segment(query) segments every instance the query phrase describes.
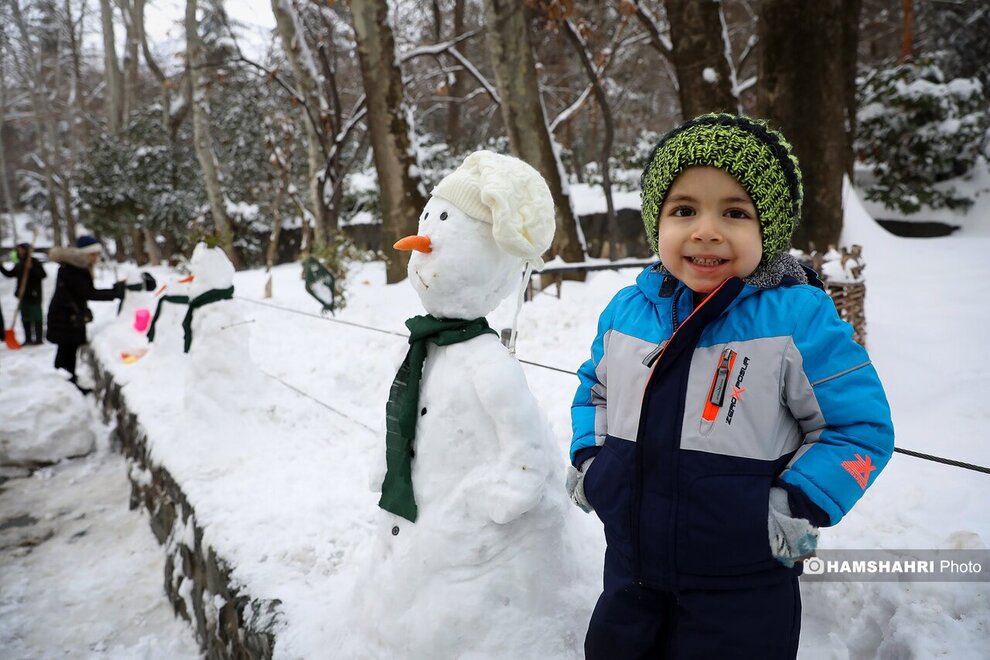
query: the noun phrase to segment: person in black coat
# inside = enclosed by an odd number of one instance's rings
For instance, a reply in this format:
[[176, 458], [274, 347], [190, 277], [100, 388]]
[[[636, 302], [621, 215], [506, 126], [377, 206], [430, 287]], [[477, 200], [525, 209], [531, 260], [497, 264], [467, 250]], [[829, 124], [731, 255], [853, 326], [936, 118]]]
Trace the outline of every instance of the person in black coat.
[[52, 248], [49, 254], [50, 259], [60, 264], [56, 280], [55, 290], [49, 306], [47, 337], [50, 342], [58, 344], [54, 365], [56, 369], [63, 368], [71, 374], [70, 381], [78, 386], [75, 372], [78, 347], [87, 341], [86, 324], [92, 320], [92, 314], [87, 305], [88, 301], [108, 301], [123, 297], [123, 283], [116, 283], [112, 289], [96, 289], [93, 282], [92, 268], [99, 259], [101, 252], [101, 245], [92, 236], [81, 236], [76, 242], [76, 248]]
[[15, 295], [19, 295], [21, 283], [26, 269], [27, 279], [23, 293], [20, 299], [20, 312], [25, 335], [25, 344], [42, 344], [43, 315], [42, 310], [42, 280], [47, 276], [42, 264], [33, 259], [31, 254], [32, 246], [27, 243], [21, 243], [16, 246], [18, 261], [13, 267], [9, 269], [0, 264], [0, 271], [3, 275], [16, 279]]

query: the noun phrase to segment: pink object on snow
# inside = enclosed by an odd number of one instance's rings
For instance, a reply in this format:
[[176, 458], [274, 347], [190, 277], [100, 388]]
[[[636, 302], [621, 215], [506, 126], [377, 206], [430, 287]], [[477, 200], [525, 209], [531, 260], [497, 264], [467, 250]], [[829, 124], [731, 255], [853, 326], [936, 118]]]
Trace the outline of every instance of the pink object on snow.
[[149, 309], [145, 308], [140, 308], [135, 311], [135, 316], [133, 326], [135, 330], [141, 333], [146, 332], [150, 324], [150, 318], [151, 318]]

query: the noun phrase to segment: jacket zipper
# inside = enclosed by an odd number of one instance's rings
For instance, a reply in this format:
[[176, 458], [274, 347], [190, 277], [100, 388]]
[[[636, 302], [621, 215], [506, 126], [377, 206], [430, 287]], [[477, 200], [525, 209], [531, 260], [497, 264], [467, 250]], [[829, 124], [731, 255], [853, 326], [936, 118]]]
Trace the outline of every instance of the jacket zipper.
[[726, 348], [722, 352], [708, 393], [708, 397], [701, 417], [706, 421], [712, 422], [716, 419], [717, 415], [723, 404], [729, 374], [732, 368], [737, 353], [730, 348]]
[[646, 356], [642, 362], [643, 366], [652, 367], [663, 351], [669, 340], [663, 340]]
[[[662, 341], [646, 356], [642, 362], [643, 366], [652, 367], [659, 358], [670, 339], [667, 339]], [[672, 325], [672, 334], [677, 331], [679, 325], [677, 313], [677, 303], [683, 289], [679, 289], [673, 294], [671, 315]]]
[[[634, 580], [638, 585], [643, 586], [642, 573], [642, 559], [640, 551], [640, 513], [638, 509], [642, 506], [642, 485], [644, 477], [643, 444], [643, 431], [648, 417], [643, 409], [641, 413], [636, 445], [636, 476], [633, 486], [634, 503], [632, 507], [630, 529], [633, 540], [632, 546]], [[670, 338], [660, 343], [643, 363], [651, 362], [651, 372], [644, 389], [644, 408], [646, 403], [646, 393], [657, 370], [657, 363], [663, 355], [665, 349], [673, 340], [680, 326], [677, 315], [677, 303], [683, 288], [674, 293], [672, 301], [672, 317], [673, 331]], [[698, 305], [692, 311], [687, 320], [696, 312], [725, 285], [724, 281]], [[675, 479], [678, 469], [677, 452], [675, 451], [670, 467], [671, 479]], [[676, 512], [672, 512], [671, 526], [676, 519]], [[667, 568], [673, 574], [674, 570], [671, 566]], [[687, 386], [682, 383], [682, 388]], [[674, 556], [672, 551], [670, 557]]]

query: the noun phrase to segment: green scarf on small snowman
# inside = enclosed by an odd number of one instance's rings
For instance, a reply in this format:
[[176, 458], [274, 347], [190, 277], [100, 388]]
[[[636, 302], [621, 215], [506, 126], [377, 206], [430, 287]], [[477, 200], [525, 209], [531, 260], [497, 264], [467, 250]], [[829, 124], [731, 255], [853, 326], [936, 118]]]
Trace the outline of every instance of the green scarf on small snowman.
[[472, 320], [440, 319], [428, 315], [409, 318], [405, 323], [410, 332], [410, 348], [393, 381], [386, 407], [386, 474], [382, 484], [382, 493], [379, 503], [380, 507], [415, 523], [417, 515], [417, 507], [414, 496], [411, 476], [416, 424], [419, 413], [419, 392], [427, 350], [427, 342], [442, 346], [463, 342], [486, 333], [497, 334], [483, 317]]

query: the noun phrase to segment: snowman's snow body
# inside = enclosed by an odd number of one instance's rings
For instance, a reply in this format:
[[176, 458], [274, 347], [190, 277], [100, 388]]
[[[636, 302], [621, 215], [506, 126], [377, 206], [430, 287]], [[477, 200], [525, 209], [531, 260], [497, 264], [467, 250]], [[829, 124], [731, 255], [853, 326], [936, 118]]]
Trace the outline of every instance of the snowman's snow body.
[[[200, 409], [214, 416], [220, 409], [234, 410], [244, 403], [227, 399], [233, 382], [238, 384], [236, 391], [261, 391], [262, 375], [249, 359], [250, 324], [246, 323], [240, 303], [234, 300], [219, 300], [198, 308], [193, 312], [192, 323], [193, 339], [188, 356], [187, 384], [184, 397], [187, 408]], [[191, 301], [207, 291], [229, 288], [233, 284], [234, 267], [222, 249], [209, 247], [204, 243], [199, 243], [194, 250], [189, 265], [193, 276], [186, 293]], [[182, 337], [181, 325], [172, 331]], [[186, 307], [180, 306], [184, 315]]]
[[[405, 657], [550, 657], [573, 649], [575, 622], [562, 615], [564, 596], [573, 566], [563, 534], [565, 499], [550, 426], [530, 391], [520, 365], [494, 334], [486, 334], [448, 346], [429, 345], [420, 388], [412, 476], [418, 515], [415, 523], [385, 512], [362, 589], [370, 587], [370, 605], [361, 617], [374, 628], [365, 638], [377, 653]], [[520, 285], [521, 259], [500, 250], [493, 238], [491, 224], [474, 219], [444, 199], [433, 196], [424, 208], [419, 227], [420, 248], [411, 255], [407, 273], [427, 312], [438, 318], [472, 319], [486, 315]], [[556, 578], [562, 586], [557, 592], [533, 587]], [[514, 632], [504, 636], [509, 621]]]

